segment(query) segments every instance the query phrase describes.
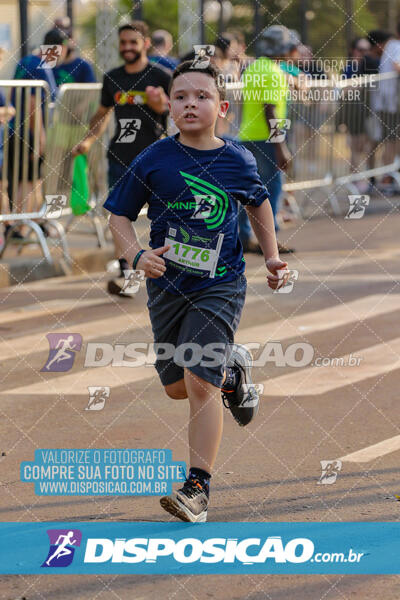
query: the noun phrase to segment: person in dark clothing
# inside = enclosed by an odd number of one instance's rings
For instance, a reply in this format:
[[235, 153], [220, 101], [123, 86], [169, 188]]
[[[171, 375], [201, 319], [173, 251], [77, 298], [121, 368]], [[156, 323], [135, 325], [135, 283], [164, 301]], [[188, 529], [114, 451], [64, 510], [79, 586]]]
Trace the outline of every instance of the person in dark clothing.
[[[18, 163], [12, 159], [8, 161], [8, 193], [11, 211], [18, 213], [33, 210], [42, 200], [40, 174], [46, 141], [44, 123], [46, 93], [43, 87], [40, 94], [41, 106], [37, 112], [36, 99], [37, 88], [32, 87], [30, 92], [29, 113], [29, 129], [26, 133], [24, 124], [27, 117], [25, 113], [25, 98], [26, 90], [22, 89], [20, 98], [17, 104], [17, 93], [14, 88], [11, 97], [11, 103], [21, 107], [16, 116], [10, 123], [8, 157], [18, 157]], [[58, 62], [63, 60], [66, 55], [68, 39], [65, 33], [56, 29], [46, 32], [40, 54], [32, 54], [23, 58], [17, 63], [14, 76], [14, 80], [32, 80], [32, 85], [39, 79], [47, 84], [51, 99], [55, 99], [57, 89], [53, 72], [50, 62]], [[10, 236], [22, 242], [23, 237], [19, 231], [14, 230]], [[25, 167], [27, 171], [27, 183], [24, 190], [20, 183], [23, 179]], [[16, 170], [18, 185], [14, 185], [14, 174]], [[35, 132], [38, 139], [38, 147], [35, 149]], [[34, 115], [38, 112], [37, 119]]]
[[155, 64], [150, 63], [147, 56], [147, 50], [150, 45], [147, 26], [141, 20], [119, 27], [120, 52], [125, 64], [109, 72], [104, 75], [100, 106], [91, 120], [89, 130], [85, 137], [73, 150], [74, 154], [86, 153], [94, 142], [106, 129], [111, 112], [114, 110], [116, 122], [116, 132], [109, 145], [108, 152], [109, 169], [108, 173], [110, 190], [120, 180], [134, 158], [144, 149], [159, 138], [164, 131], [168, 112], [167, 101], [167, 94], [170, 76], [166, 70]]
[[[104, 75], [100, 105], [91, 120], [89, 130], [85, 137], [72, 151], [74, 155], [87, 153], [94, 141], [100, 137], [107, 127], [110, 115], [114, 110], [116, 125], [116, 133], [110, 142], [107, 155], [108, 159], [108, 182], [110, 190], [121, 181], [133, 159], [151, 144], [160, 138], [165, 131], [168, 112], [167, 95], [171, 76], [169, 72], [161, 66], [150, 62], [147, 56], [147, 52], [151, 44], [147, 25], [141, 21], [134, 21], [119, 28], [119, 52], [125, 64], [110, 71]], [[127, 267], [120, 260], [121, 276]], [[111, 292], [117, 290], [112, 287]]]

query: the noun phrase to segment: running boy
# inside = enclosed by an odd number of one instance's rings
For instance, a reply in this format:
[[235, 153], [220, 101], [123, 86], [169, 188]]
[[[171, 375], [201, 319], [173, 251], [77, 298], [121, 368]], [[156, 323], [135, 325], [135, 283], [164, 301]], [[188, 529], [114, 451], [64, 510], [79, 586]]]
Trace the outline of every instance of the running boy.
[[[258, 411], [259, 398], [251, 379], [251, 356], [245, 347], [232, 343], [245, 300], [246, 286], [242, 248], [238, 238], [238, 200], [246, 206], [254, 231], [265, 256], [268, 285], [275, 290], [279, 278], [276, 270], [284, 269], [288, 264], [279, 260], [272, 213], [267, 190], [258, 175], [254, 156], [241, 145], [215, 137], [216, 120], [226, 116], [228, 108], [221, 74], [211, 65], [201, 68], [188, 61], [179, 65], [174, 72], [170, 88], [170, 113], [179, 131], [177, 135], [153, 143], [136, 158], [122, 181], [111, 193], [104, 206], [111, 212], [110, 226], [120, 256], [136, 269], [144, 270], [147, 281], [148, 305], [155, 343], [170, 343], [177, 349], [188, 343], [204, 350], [198, 360], [184, 360], [185, 356], [163, 359], [158, 351], [155, 366], [167, 395], [175, 399], [188, 399], [190, 406], [189, 436], [190, 470], [183, 488], [160, 500], [163, 509], [185, 521], [206, 522], [211, 474], [221, 440], [223, 420], [221, 394], [239, 425], [247, 425]], [[131, 223], [146, 203], [151, 224], [149, 251], [141, 248]]]

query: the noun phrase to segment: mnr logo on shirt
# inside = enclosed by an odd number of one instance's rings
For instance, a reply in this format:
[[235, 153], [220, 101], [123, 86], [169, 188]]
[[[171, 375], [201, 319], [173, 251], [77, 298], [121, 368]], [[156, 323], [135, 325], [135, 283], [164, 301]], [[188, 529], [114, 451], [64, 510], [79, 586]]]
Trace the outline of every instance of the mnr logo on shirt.
[[195, 208], [191, 218], [194, 219], [203, 219], [207, 229], [216, 229], [222, 224], [225, 218], [228, 207], [228, 197], [226, 192], [206, 181], [182, 171], [180, 173], [193, 194], [195, 203], [169, 203], [169, 208], [181, 208], [181, 204], [191, 204], [190, 208]]

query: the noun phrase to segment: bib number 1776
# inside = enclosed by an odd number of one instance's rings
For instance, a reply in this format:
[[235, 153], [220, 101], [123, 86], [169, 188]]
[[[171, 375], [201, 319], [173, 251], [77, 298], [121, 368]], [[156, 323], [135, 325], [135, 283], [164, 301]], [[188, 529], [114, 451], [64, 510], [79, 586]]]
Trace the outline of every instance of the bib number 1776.
[[[182, 251], [181, 256], [190, 258], [192, 260], [199, 260], [203, 262], [209, 261], [210, 257], [210, 251], [206, 249], [204, 251], [200, 248], [191, 247], [191, 246], [177, 242], [178, 243], [172, 244], [176, 255], [178, 255], [181, 247]], [[189, 251], [191, 254], [188, 255]]]

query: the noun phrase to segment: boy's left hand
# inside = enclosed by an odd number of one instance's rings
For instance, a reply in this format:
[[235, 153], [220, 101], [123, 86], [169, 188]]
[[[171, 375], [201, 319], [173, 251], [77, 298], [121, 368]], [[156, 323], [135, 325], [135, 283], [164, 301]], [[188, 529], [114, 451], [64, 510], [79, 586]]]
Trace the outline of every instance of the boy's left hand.
[[271, 274], [267, 275], [268, 284], [270, 288], [275, 289], [277, 288], [279, 280], [279, 276], [276, 271], [287, 268], [288, 263], [283, 261], [278, 258], [271, 258], [265, 261], [268, 270]]

